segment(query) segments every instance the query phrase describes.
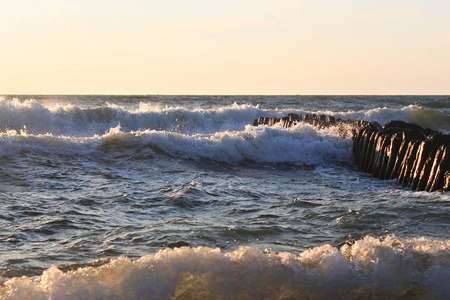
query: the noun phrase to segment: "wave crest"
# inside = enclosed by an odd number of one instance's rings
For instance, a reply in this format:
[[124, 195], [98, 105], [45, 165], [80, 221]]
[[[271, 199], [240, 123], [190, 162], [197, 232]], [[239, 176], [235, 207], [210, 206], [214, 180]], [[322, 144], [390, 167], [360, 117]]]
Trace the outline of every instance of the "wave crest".
[[[97, 107], [85, 107], [70, 105], [45, 105], [34, 100], [21, 101], [0, 99], [0, 142], [1, 156], [13, 155], [21, 150], [40, 151], [55, 153], [85, 154], [100, 151], [120, 150], [125, 151], [131, 147], [148, 147], [171, 156], [193, 159], [209, 159], [221, 162], [239, 163], [247, 161], [261, 163], [288, 163], [300, 165], [321, 165], [331, 162], [342, 162], [351, 160], [351, 142], [349, 138], [344, 139], [340, 138], [336, 128], [320, 130], [302, 122], [293, 128], [287, 129], [277, 126], [270, 127], [262, 126], [254, 127], [250, 126], [254, 119], [261, 116], [280, 117], [291, 111], [303, 114], [310, 112], [283, 109], [263, 110], [257, 105], [233, 103], [227, 106], [188, 109], [182, 106], [166, 106], [145, 102], [128, 106], [106, 103]], [[436, 109], [425, 109], [415, 104], [400, 109], [388, 108], [380, 108], [363, 111], [337, 112], [318, 112], [346, 119], [376, 121], [382, 124], [390, 120], [413, 121], [423, 126], [450, 132], [450, 117]]]
[[261, 109], [258, 105], [233, 103], [229, 105], [206, 108], [190, 108], [183, 106], [171, 106], [158, 103], [142, 102], [125, 106], [106, 102], [100, 106], [92, 107], [75, 106], [71, 104], [61, 105], [51, 105], [32, 100], [21, 101], [17, 99], [8, 100], [0, 98], [0, 133], [12, 129], [18, 131], [25, 126], [31, 134], [42, 134], [51, 133], [56, 135], [83, 136], [91, 136], [95, 134], [105, 134], [109, 129], [121, 125], [123, 131], [156, 130], [185, 133], [187, 134], [242, 130], [255, 119], [261, 116], [268, 117], [281, 117], [291, 112], [303, 115], [310, 113], [333, 115], [337, 118], [356, 120], [376, 121], [383, 124], [391, 120], [399, 120], [417, 123], [422, 126], [449, 132], [450, 128], [450, 116], [436, 108], [425, 108], [418, 105], [411, 105], [401, 108], [379, 108], [367, 110], [342, 112], [322, 111], [305, 111], [298, 108], [284, 109]]
[[114, 151], [128, 152], [141, 147], [148, 147], [166, 155], [199, 161], [204, 159], [234, 164], [247, 162], [264, 163], [285, 163], [306, 166], [304, 165], [315, 166], [324, 164], [345, 162], [351, 160], [351, 141], [349, 137], [344, 139], [339, 136], [338, 128], [319, 130], [308, 124], [299, 124], [293, 128], [286, 130], [280, 126], [268, 127], [263, 126], [259, 127], [247, 125], [243, 131], [226, 131], [204, 134], [188, 134], [166, 131], [149, 130], [126, 132], [118, 125], [102, 135], [95, 135], [91, 137], [84, 137], [56, 136], [52, 134], [43, 134], [33, 135], [24, 130], [19, 132], [11, 130], [0, 135], [0, 149], [3, 156], [14, 155], [23, 150], [57, 154], [83, 155], [89, 153], [93, 154]]
[[450, 133], [450, 116], [440, 110], [433, 108], [425, 108], [418, 105], [411, 105], [400, 109], [384, 108], [373, 109], [363, 113], [365, 114], [360, 118], [367, 121], [375, 121], [381, 124], [383, 124], [391, 120], [398, 120], [416, 123], [417, 124], [425, 128], [429, 128], [440, 131], [444, 133]]
[[446, 283], [450, 269], [449, 260], [450, 240], [443, 241], [424, 238], [403, 240], [390, 236], [383, 240], [367, 237], [338, 249], [329, 245], [313, 248], [296, 255], [289, 253], [266, 253], [253, 247], [241, 247], [235, 251], [225, 253], [220, 250], [205, 247], [191, 248], [185, 247], [161, 250], [154, 255], [145, 256], [135, 261], [125, 258], [114, 259], [101, 267], [87, 267], [65, 273], [54, 267], [46, 270], [41, 276], [6, 279], [0, 289], [0, 296], [4, 299], [24, 299], [73, 298], [92, 299], [117, 297], [121, 299], [151, 298], [198, 299], [263, 299], [365, 299], [369, 293], [376, 298], [399, 297], [445, 299], [450, 291], [450, 287]]
[[188, 109], [182, 106], [164, 106], [141, 102], [138, 106], [123, 106], [107, 103], [101, 106], [84, 108], [79, 106], [67, 105], [46, 106], [34, 100], [20, 101], [16, 99], [10, 100], [0, 99], [0, 133], [10, 129], [18, 131], [25, 126], [30, 133], [37, 134], [53, 133], [58, 135], [83, 136], [91, 136], [95, 134], [103, 134], [110, 129], [120, 124], [124, 131], [151, 130], [159, 130], [189, 133], [207, 133], [226, 130], [237, 130], [242, 129], [254, 119], [265, 112], [256, 106], [245, 104], [240, 105], [235, 103], [228, 106], [209, 109]]

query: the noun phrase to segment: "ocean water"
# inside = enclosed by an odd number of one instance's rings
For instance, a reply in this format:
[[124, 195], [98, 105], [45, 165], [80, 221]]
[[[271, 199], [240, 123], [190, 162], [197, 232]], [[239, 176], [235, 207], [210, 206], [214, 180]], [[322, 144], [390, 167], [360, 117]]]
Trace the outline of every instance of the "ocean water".
[[450, 193], [414, 192], [397, 184], [395, 180], [379, 180], [357, 170], [353, 163], [351, 134], [342, 135], [342, 128], [319, 129], [302, 123], [288, 129], [278, 126], [250, 126], [259, 116], [282, 117], [291, 112], [325, 114], [345, 119], [375, 121], [382, 124], [390, 120], [409, 121], [450, 134], [450, 96], [52, 96], [0, 96], [0, 291], [0, 299], [384, 299], [450, 299]]

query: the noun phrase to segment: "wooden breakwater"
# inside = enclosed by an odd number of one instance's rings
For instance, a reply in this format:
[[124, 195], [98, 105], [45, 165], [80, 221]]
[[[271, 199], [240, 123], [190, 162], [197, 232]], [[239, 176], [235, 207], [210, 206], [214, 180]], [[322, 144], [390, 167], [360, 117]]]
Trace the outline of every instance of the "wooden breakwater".
[[317, 126], [327, 126], [336, 125], [344, 120], [338, 119], [332, 116], [321, 115], [311, 114], [306, 114], [303, 119], [302, 115], [291, 113], [286, 116], [281, 118], [277, 118], [261, 117], [259, 119], [255, 119], [253, 123], [254, 126], [262, 125], [266, 125], [271, 126], [280, 123], [282, 127], [288, 128], [293, 126], [300, 122], [305, 122]]
[[308, 114], [303, 117], [301, 115], [292, 113], [282, 118], [269, 118], [261, 117], [253, 122], [253, 126], [264, 125], [272, 126], [279, 123], [286, 128], [294, 126], [300, 122], [308, 123], [320, 128], [345, 124], [350, 124], [353, 141], [353, 153], [355, 162], [360, 170], [367, 172], [380, 179], [396, 179], [403, 186], [419, 191], [439, 191], [450, 192], [450, 136], [428, 128], [425, 129], [416, 124], [402, 121], [390, 121], [382, 126], [376, 122], [356, 121], [336, 119], [332, 116]]

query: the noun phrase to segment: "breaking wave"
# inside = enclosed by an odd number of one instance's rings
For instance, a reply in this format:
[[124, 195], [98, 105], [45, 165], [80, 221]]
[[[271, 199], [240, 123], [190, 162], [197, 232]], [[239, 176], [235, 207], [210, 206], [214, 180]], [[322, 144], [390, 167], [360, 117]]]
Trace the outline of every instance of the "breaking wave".
[[416, 105], [411, 105], [400, 109], [384, 108], [380, 108], [367, 111], [362, 118], [367, 121], [376, 121], [383, 124], [391, 120], [399, 120], [416, 123], [425, 128], [430, 128], [449, 134], [450, 132], [450, 116], [438, 109], [434, 108], [426, 108]]
[[106, 103], [99, 107], [84, 108], [71, 105], [48, 107], [33, 100], [20, 101], [16, 99], [12, 100], [0, 100], [0, 131], [11, 130], [19, 131], [26, 128], [29, 133], [40, 134], [53, 133], [59, 135], [66, 135], [80, 137], [91, 136], [95, 134], [102, 134], [119, 125], [124, 131], [151, 130], [159, 130], [188, 133], [209, 133], [217, 131], [241, 129], [264, 112], [256, 106], [232, 104], [232, 105], [214, 109], [189, 109], [180, 106], [176, 107], [156, 105], [141, 102], [138, 106], [122, 106]]
[[0, 135], [0, 152], [2, 156], [15, 155], [24, 150], [31, 151], [47, 152], [57, 154], [68, 154], [81, 155], [119, 151], [135, 150], [143, 147], [147, 147], [155, 152], [177, 157], [196, 160], [203, 159], [208, 159], [220, 162], [237, 163], [248, 161], [260, 163], [289, 163], [301, 165], [314, 165], [328, 162], [347, 161], [351, 158], [351, 142], [350, 138], [342, 139], [337, 133], [337, 128], [333, 128], [327, 131], [319, 131], [309, 125], [304, 124], [287, 131], [278, 126], [273, 128], [246, 126], [243, 131], [227, 131], [208, 134], [195, 134], [191, 135], [168, 131], [146, 130], [140, 131], [124, 132], [120, 126], [111, 129], [103, 135], [96, 135], [92, 137], [74, 138], [66, 136], [56, 136], [52, 134], [42, 134], [36, 135], [30, 134], [23, 130], [19, 132], [11, 130]]
[[288, 163], [300, 165], [318, 165], [331, 162], [344, 162], [351, 159], [351, 137], [342, 138], [338, 128], [318, 129], [308, 124], [301, 123], [292, 128], [286, 129], [279, 126], [268, 127], [264, 126], [254, 127], [250, 125], [254, 119], [260, 116], [281, 117], [292, 111], [302, 114], [311, 113], [332, 115], [344, 119], [376, 121], [382, 124], [392, 119], [416, 122], [425, 127], [431, 127], [446, 132], [450, 132], [450, 117], [436, 109], [425, 109], [414, 104], [400, 109], [388, 108], [379, 108], [366, 111], [340, 112], [321, 111], [310, 112], [292, 109], [268, 110], [261, 109], [258, 105], [242, 104], [234, 104], [217, 108], [201, 109], [190, 109], [180, 106], [164, 106], [143, 102], [133, 106], [123, 106], [107, 103], [99, 107], [84, 108], [71, 105], [64, 105], [47, 106], [34, 100], [21, 101], [0, 99], [0, 156], [7, 156], [16, 154], [23, 150], [59, 153], [79, 154], [83, 155], [100, 151], [125, 150], [138, 147], [144, 147], [173, 156], [191, 159], [209, 159], [221, 162], [238, 163], [247, 161], [261, 163]]
[[100, 299], [104, 298], [127, 299], [141, 299], [145, 298], [158, 299], [367, 299], [368, 294], [374, 299], [386, 298], [405, 299], [445, 299], [450, 293], [448, 282], [450, 271], [450, 240], [443, 241], [421, 238], [403, 240], [390, 236], [382, 240], [367, 236], [351, 245], [344, 245], [340, 249], [327, 245], [309, 249], [297, 255], [289, 253], [267, 253], [252, 247], [242, 247], [232, 252], [225, 252], [207, 247], [166, 249], [152, 255], [145, 256], [135, 261], [125, 258], [114, 259], [100, 266], [91, 266], [64, 272], [55, 267], [48, 268], [41, 276], [29, 277], [3, 278], [0, 293], [1, 299]]
[[338, 118], [356, 120], [363, 119], [369, 121], [376, 121], [382, 124], [390, 120], [399, 120], [415, 122], [423, 126], [436, 129], [443, 128], [450, 131], [450, 117], [437, 108], [426, 108], [416, 105], [412, 105], [401, 108], [379, 108], [363, 111], [334, 112], [330, 111], [305, 111], [297, 108], [268, 110], [262, 109], [257, 105], [235, 103], [217, 108], [204, 109], [200, 108], [191, 109], [181, 106], [166, 106], [144, 102], [140, 102], [139, 105], [122, 106], [115, 104], [106, 103], [100, 106], [84, 108], [72, 105], [45, 105], [34, 100], [21, 101], [17, 99], [7, 100], [0, 97], [0, 132], [11, 130], [19, 131], [26, 128], [29, 133], [38, 134], [50, 133], [80, 137], [91, 136], [95, 134], [103, 134], [119, 125], [124, 131], [153, 130], [160, 130], [190, 134], [197, 133], [210, 133], [229, 130], [243, 130], [246, 125], [252, 124], [253, 120], [261, 116], [280, 117], [292, 111], [303, 115], [310, 113], [334, 115]]

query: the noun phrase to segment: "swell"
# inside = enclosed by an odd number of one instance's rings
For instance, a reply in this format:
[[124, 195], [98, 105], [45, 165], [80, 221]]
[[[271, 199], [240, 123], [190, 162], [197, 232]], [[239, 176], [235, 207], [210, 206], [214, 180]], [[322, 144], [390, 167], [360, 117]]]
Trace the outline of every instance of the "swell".
[[132, 105], [104, 103], [98, 106], [51, 105], [32, 100], [21, 101], [17, 99], [0, 99], [0, 156], [15, 155], [21, 151], [27, 151], [81, 155], [118, 151], [124, 152], [141, 147], [146, 147], [157, 153], [194, 160], [209, 159], [220, 162], [239, 163], [247, 161], [261, 163], [287, 163], [301, 165], [323, 165], [332, 162], [346, 162], [351, 160], [351, 142], [349, 138], [342, 139], [334, 129], [318, 129], [306, 124], [301, 124], [289, 129], [276, 126], [269, 128], [254, 128], [250, 125], [254, 119], [260, 116], [282, 117], [288, 112], [325, 114], [344, 119], [376, 121], [382, 124], [390, 120], [401, 120], [415, 122], [422, 126], [440, 130], [445, 133], [450, 131], [450, 116], [435, 108], [424, 108], [417, 105], [412, 105], [401, 108], [379, 108], [367, 110], [342, 112], [324, 111], [307, 111], [297, 108], [263, 109], [253, 104], [232, 104], [223, 106], [204, 108], [189, 108], [182, 106], [173, 106], [144, 102]]
[[368, 121], [376, 121], [381, 124], [383, 124], [391, 120], [397, 120], [415, 123], [425, 128], [429, 128], [440, 131], [444, 133], [450, 133], [450, 116], [437, 108], [427, 108], [417, 105], [411, 105], [400, 109], [384, 108], [379, 108], [370, 110], [365, 113], [362, 119]]
[[289, 253], [266, 253], [255, 248], [243, 247], [231, 252], [223, 252], [219, 249], [202, 247], [196, 248], [185, 247], [161, 250], [154, 255], [145, 256], [135, 261], [125, 258], [113, 259], [109, 262], [100, 266], [90, 266], [66, 272], [52, 267], [43, 272], [42, 276], [28, 277], [3, 278], [0, 293], [1, 299], [47, 299], [72, 298], [93, 299], [104, 298], [135, 299], [139, 298], [172, 299], [281, 299], [366, 299], [368, 294], [375, 298], [401, 298], [406, 296], [410, 299], [445, 299], [450, 292], [450, 288], [447, 283], [449, 270], [450, 241], [421, 238], [402, 240], [390, 235], [383, 240], [368, 236], [349, 245], [344, 245], [340, 249], [327, 245], [309, 249], [297, 255]]
[[208, 134], [188, 134], [166, 131], [148, 130], [124, 132], [120, 126], [111, 129], [103, 135], [95, 135], [91, 137], [74, 138], [67, 136], [57, 136], [50, 134], [33, 135], [23, 131], [19, 133], [11, 130], [0, 135], [0, 156], [14, 156], [24, 151], [30, 151], [43, 154], [100, 155], [111, 153], [135, 153], [135, 150], [145, 147], [155, 154], [162, 154], [185, 159], [200, 160], [206, 159], [220, 162], [233, 163], [253, 162], [260, 163], [286, 163], [300, 165], [320, 165], [332, 162], [337, 163], [351, 160], [351, 138], [344, 139], [339, 136], [337, 127], [326, 130], [318, 130], [306, 123], [302, 126], [297, 126], [291, 130], [284, 130], [280, 127], [272, 128], [247, 126], [241, 131], [227, 131]]
[[24, 101], [2, 99], [0, 103], [0, 132], [11, 130], [19, 131], [26, 129], [28, 133], [39, 134], [53, 133], [59, 135], [66, 135], [79, 137], [105, 133], [110, 129], [120, 125], [123, 131], [152, 130], [161, 130], [174, 132], [195, 133], [206, 133], [218, 131], [242, 129], [250, 120], [263, 112], [258, 106], [233, 104], [212, 109], [188, 109], [182, 106], [164, 106], [141, 102], [138, 106], [123, 106], [106, 103], [100, 106], [84, 108], [71, 105], [62, 106], [58, 105], [54, 107], [46, 106], [33, 100]]
[[304, 115], [309, 113], [333, 115], [337, 118], [356, 120], [376, 121], [383, 124], [391, 120], [398, 120], [414, 122], [424, 127], [429, 127], [442, 131], [450, 131], [450, 116], [446, 114], [437, 108], [426, 108], [416, 105], [412, 105], [401, 108], [380, 108], [356, 111], [334, 111], [330, 110], [308, 111], [301, 108], [301, 102], [298, 107], [286, 108], [262, 109], [256, 104], [233, 104], [208, 108], [190, 108], [178, 105], [174, 106], [145, 102], [132, 105], [121, 105], [106, 103], [93, 107], [75, 106], [71, 104], [63, 105], [51, 105], [32, 100], [20, 101], [16, 99], [0, 99], [0, 132], [11, 130], [19, 131], [24, 129], [33, 134], [50, 134], [80, 137], [105, 134], [110, 129], [120, 125], [123, 131], [154, 130], [160, 130], [192, 134], [197, 133], [209, 133], [230, 130], [241, 130], [259, 116], [281, 117], [290, 112], [294, 112]]

